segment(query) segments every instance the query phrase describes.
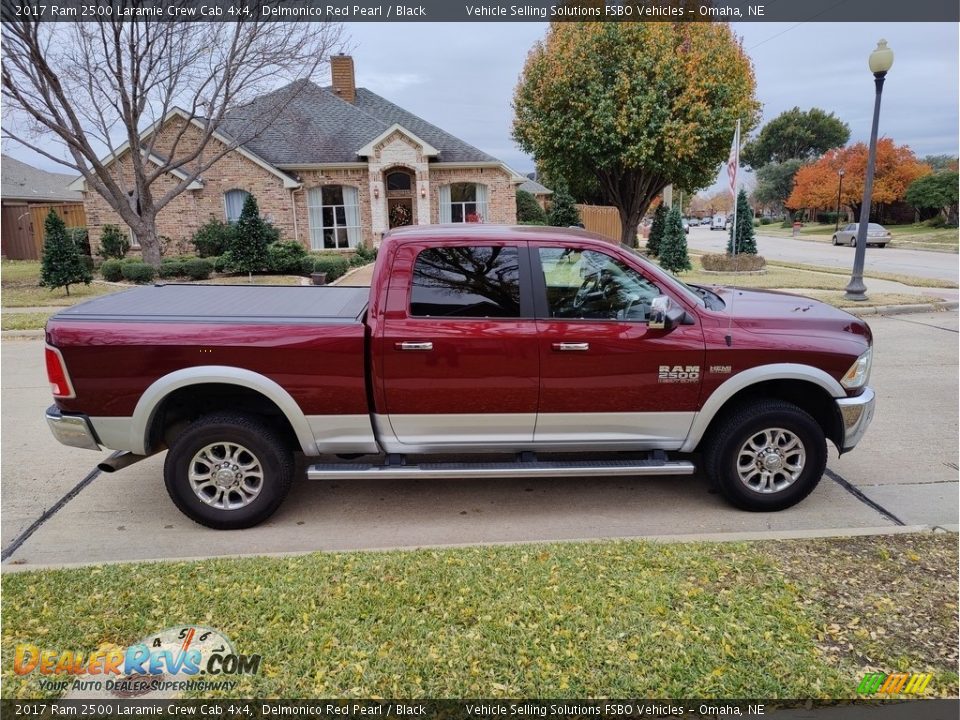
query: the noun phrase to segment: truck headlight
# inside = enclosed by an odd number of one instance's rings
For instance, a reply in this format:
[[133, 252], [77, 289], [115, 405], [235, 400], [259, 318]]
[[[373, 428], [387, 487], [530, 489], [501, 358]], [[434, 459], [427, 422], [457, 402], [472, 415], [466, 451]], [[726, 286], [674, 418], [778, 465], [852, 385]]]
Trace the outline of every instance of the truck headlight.
[[857, 389], [863, 387], [867, 382], [869, 378], [872, 362], [872, 348], [868, 348], [864, 353], [859, 356], [840, 381], [842, 386], [848, 389]]

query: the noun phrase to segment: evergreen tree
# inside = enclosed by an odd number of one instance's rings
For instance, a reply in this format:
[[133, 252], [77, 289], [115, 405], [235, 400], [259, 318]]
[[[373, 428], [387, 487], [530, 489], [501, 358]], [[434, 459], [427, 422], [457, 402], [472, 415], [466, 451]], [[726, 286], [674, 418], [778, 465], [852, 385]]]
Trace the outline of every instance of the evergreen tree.
[[573, 197], [569, 192], [565, 185], [560, 185], [555, 191], [553, 196], [552, 203], [548, 216], [548, 222], [549, 226], [562, 227], [578, 226], [582, 224], [582, 220], [579, 212], [575, 206]]
[[268, 263], [267, 245], [277, 236], [275, 230], [265, 221], [261, 218], [258, 205], [255, 198], [252, 194], [248, 194], [245, 200], [240, 217], [237, 223], [230, 250], [232, 267], [237, 271], [251, 273], [265, 270]]
[[748, 254], [757, 255], [757, 250], [753, 220], [753, 211], [748, 202], [746, 192], [741, 188], [738, 194], [735, 224], [731, 225], [727, 247], [727, 254], [734, 255], [733, 234], [735, 228], [736, 234], [736, 254]]
[[41, 268], [41, 276], [40, 285], [50, 288], [64, 287], [68, 297], [70, 284], [83, 283], [89, 285], [93, 278], [83, 261], [79, 249], [68, 232], [63, 219], [51, 210], [45, 220], [45, 237]]
[[685, 235], [682, 224], [682, 218], [678, 209], [674, 208], [667, 212], [663, 236], [660, 245], [659, 261], [661, 266], [668, 271], [676, 273], [692, 269], [688, 254]]
[[665, 227], [667, 213], [665, 207], [662, 202], [655, 211], [646, 246], [648, 254], [652, 257], [656, 257], [660, 254]]
[[546, 213], [537, 201], [534, 195], [526, 191], [518, 189], [516, 193], [517, 221], [521, 223], [546, 224]]

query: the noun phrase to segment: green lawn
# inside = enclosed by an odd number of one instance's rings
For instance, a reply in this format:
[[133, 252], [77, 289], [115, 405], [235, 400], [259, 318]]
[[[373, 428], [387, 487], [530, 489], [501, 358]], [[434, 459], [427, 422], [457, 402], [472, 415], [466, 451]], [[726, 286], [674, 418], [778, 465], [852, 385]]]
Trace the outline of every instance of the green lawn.
[[[113, 565], [76, 569], [3, 574], [2, 696], [6, 698], [43, 696], [34, 675], [15, 676], [11, 657], [17, 643], [30, 642], [51, 648], [83, 650], [106, 644], [127, 645], [153, 631], [187, 622], [216, 627], [231, 637], [239, 652], [262, 654], [262, 673], [242, 679], [233, 697], [704, 697], [743, 698], [852, 697], [865, 667], [935, 672], [928, 694], [956, 695], [956, 535], [926, 535], [773, 543], [656, 544], [632, 541], [309, 555], [287, 558], [222, 559], [188, 562]], [[909, 638], [896, 629], [905, 611], [925, 633]], [[878, 632], [897, 643], [876, 642]]]

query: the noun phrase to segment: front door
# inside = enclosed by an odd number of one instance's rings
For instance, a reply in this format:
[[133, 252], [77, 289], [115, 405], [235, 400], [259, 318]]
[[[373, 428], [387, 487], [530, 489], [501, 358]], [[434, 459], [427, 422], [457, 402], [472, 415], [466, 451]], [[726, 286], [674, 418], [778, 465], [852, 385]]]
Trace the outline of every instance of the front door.
[[652, 298], [665, 293], [637, 267], [612, 253], [555, 244], [531, 245], [541, 364], [541, 392], [535, 438], [537, 448], [555, 445], [571, 449], [575, 446], [622, 445], [638, 449], [679, 446], [687, 434], [697, 408], [705, 351], [700, 325], [682, 325], [670, 331], [647, 328]]
[[416, 452], [418, 448], [479, 449], [488, 444], [528, 449], [533, 439], [539, 390], [538, 377], [539, 365], [537, 331], [529, 283], [521, 283], [521, 277], [530, 278], [525, 243], [486, 240], [480, 245], [453, 241], [403, 244], [395, 256], [379, 348], [382, 371], [382, 395], [387, 413], [388, 428], [382, 418], [377, 418], [382, 437], [393, 437], [385, 445], [390, 452]]

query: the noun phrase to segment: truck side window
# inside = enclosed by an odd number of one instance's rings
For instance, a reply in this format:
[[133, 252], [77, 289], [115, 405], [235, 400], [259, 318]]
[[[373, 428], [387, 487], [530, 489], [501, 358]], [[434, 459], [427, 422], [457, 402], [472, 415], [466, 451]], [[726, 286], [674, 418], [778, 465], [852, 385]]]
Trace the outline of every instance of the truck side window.
[[418, 255], [414, 266], [410, 315], [416, 317], [520, 318], [519, 254], [516, 247], [487, 247], [464, 246], [426, 249]]
[[625, 320], [644, 322], [648, 320], [652, 299], [661, 294], [658, 287], [641, 274], [618, 260], [601, 252], [568, 248], [538, 248], [546, 289], [549, 318]]

